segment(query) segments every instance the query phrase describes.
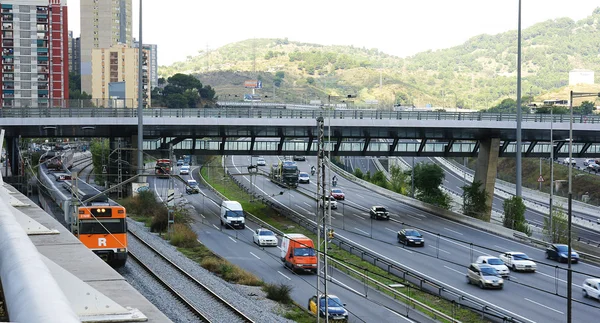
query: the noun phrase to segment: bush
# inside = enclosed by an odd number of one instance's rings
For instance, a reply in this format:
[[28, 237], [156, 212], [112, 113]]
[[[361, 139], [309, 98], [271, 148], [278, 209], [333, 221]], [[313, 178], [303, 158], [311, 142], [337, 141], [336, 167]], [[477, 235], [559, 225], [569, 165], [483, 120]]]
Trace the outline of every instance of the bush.
[[288, 304], [292, 303], [291, 294], [293, 287], [289, 285], [281, 284], [265, 284], [262, 289], [267, 294], [266, 296], [267, 298], [278, 302], [284, 304]]
[[355, 168], [353, 174], [356, 177], [360, 179], [364, 178], [363, 177], [363, 173], [361, 169], [359, 168]]
[[212, 272], [229, 282], [241, 284], [251, 286], [259, 286], [263, 284], [263, 283], [258, 277], [251, 273], [246, 271], [235, 265], [231, 264], [224, 260], [214, 257], [204, 257], [201, 262], [201, 266], [207, 270]]
[[503, 204], [504, 213], [503, 226], [524, 233], [530, 237], [532, 233], [525, 219], [524, 213], [526, 208], [521, 198], [521, 197], [514, 196], [509, 199], [505, 200]]
[[191, 229], [188, 225], [180, 223], [175, 223], [173, 227], [173, 232], [170, 241], [172, 245], [179, 247], [186, 248], [190, 248], [194, 247], [198, 245], [197, 236], [195, 232], [191, 230]]
[[168, 216], [167, 212], [158, 212], [158, 213], [153, 216], [152, 215], [152, 220], [150, 226], [151, 232], [162, 232], [166, 231], [168, 224]]

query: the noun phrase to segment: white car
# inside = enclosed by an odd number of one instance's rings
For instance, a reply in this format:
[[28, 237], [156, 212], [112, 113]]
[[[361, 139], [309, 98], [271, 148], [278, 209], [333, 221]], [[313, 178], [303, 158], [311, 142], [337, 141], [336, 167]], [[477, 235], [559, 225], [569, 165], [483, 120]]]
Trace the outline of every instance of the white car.
[[476, 261], [475, 263], [478, 264], [486, 264], [494, 268], [498, 273], [500, 275], [503, 277], [508, 277], [510, 273], [508, 268], [501, 259], [497, 258], [498, 257], [486, 256], [479, 256]]
[[257, 166], [266, 166], [266, 160], [264, 158], [260, 157], [257, 160]]
[[594, 298], [598, 300], [600, 300], [600, 279], [598, 278], [589, 278], [584, 280], [582, 287], [583, 296], [587, 298], [588, 297]]
[[298, 183], [310, 183], [310, 177], [308, 173], [304, 172], [300, 172], [299, 175], [298, 179]]
[[180, 171], [180, 175], [189, 175], [190, 170], [190, 166], [188, 165], [189, 166], [183, 165], [185, 166], [181, 166]]
[[587, 166], [591, 164], [596, 164], [595, 159], [585, 159], [583, 163], [584, 166]]
[[275, 246], [275, 248], [278, 244], [278, 240], [276, 236], [272, 231], [267, 229], [259, 228], [254, 231], [253, 240], [253, 242], [259, 245], [260, 246]]
[[[337, 200], [333, 197], [331, 196], [330, 195], [328, 200], [326, 196], [326, 198], [324, 206], [327, 210], [329, 207], [329, 205], [331, 205], [331, 209], [337, 209], [338, 205], [338, 204]], [[319, 206], [323, 208], [323, 204], [320, 200], [319, 202]]]
[[508, 267], [514, 271], [529, 271], [536, 272], [536, 263], [531, 260], [525, 253], [519, 252], [506, 252], [499, 255], [499, 257], [505, 264]]
[[577, 164], [576, 160], [574, 158], [570, 158], [566, 157], [568, 158], [564, 158], [563, 163], [566, 164], [570, 164], [574, 166], [578, 165]]

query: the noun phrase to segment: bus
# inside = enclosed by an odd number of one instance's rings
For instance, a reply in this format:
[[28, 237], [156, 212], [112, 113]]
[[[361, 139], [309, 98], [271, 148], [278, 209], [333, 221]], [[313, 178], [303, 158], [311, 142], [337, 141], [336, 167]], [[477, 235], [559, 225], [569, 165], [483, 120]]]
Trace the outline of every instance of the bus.
[[168, 178], [171, 173], [172, 167], [171, 160], [169, 159], [157, 159], [155, 169], [155, 174], [159, 177], [164, 178], [164, 177]]

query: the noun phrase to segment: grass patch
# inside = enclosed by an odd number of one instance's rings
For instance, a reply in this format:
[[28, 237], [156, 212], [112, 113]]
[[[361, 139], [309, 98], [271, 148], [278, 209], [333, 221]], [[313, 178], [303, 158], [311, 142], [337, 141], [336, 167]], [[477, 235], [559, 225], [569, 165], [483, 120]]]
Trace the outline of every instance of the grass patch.
[[184, 248], [192, 248], [198, 245], [197, 236], [196, 234], [188, 225], [180, 223], [175, 223], [173, 227], [173, 233], [169, 236], [171, 244], [177, 247]]
[[265, 284], [262, 289], [266, 293], [266, 297], [270, 299], [278, 302], [284, 304], [291, 304], [293, 301], [291, 297], [291, 292], [294, 288], [292, 286], [284, 284]]
[[[368, 262], [364, 261], [359, 257], [341, 249], [335, 245], [331, 245], [332, 249], [328, 251], [329, 255], [336, 259], [346, 263], [348, 265], [386, 285], [394, 283], [400, 283], [410, 287], [398, 291], [419, 301], [448, 315], [458, 318], [465, 323], [488, 322], [488, 320], [482, 319], [478, 313], [469, 310], [458, 306], [449, 301], [442, 298], [419, 290], [414, 286], [408, 282], [401, 279]], [[286, 233], [301, 233], [316, 241], [316, 235], [300, 226], [296, 223], [280, 215], [270, 208], [259, 202], [249, 202], [251, 196], [241, 189], [228, 177], [223, 177], [221, 162], [221, 158], [214, 158], [203, 167], [201, 173], [205, 180], [217, 190], [231, 200], [235, 200], [241, 203], [245, 210], [253, 214], [262, 220]], [[385, 293], [392, 296], [392, 293], [386, 292]], [[314, 318], [309, 322], [314, 322]]]

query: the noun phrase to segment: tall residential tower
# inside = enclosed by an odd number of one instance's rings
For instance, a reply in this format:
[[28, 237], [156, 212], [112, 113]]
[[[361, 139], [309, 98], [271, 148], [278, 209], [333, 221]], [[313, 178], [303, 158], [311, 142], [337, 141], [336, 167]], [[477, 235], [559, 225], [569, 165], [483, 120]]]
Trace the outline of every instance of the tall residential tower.
[[66, 106], [69, 91], [68, 66], [68, 29], [66, 0], [0, 0], [1, 13], [0, 18], [0, 50], [2, 54], [2, 59], [0, 73], [0, 95], [2, 99], [1, 107], [33, 107]]
[[81, 89], [89, 94], [92, 94], [92, 50], [100, 48], [110, 48], [114, 45], [119, 44], [124, 44], [130, 47], [132, 46], [132, 0], [82, 0], [80, 6], [80, 14], [81, 34], [80, 38], [81, 82]]

